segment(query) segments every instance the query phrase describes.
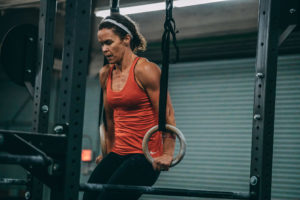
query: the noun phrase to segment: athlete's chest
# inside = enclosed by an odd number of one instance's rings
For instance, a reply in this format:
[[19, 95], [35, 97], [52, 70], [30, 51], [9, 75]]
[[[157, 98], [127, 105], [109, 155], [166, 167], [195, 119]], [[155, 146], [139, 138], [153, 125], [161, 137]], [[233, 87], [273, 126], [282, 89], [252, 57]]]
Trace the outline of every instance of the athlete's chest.
[[122, 73], [115, 70], [113, 70], [112, 73], [112, 80], [111, 87], [113, 91], [121, 91], [125, 86], [129, 77], [129, 71], [126, 71], [122, 72]]

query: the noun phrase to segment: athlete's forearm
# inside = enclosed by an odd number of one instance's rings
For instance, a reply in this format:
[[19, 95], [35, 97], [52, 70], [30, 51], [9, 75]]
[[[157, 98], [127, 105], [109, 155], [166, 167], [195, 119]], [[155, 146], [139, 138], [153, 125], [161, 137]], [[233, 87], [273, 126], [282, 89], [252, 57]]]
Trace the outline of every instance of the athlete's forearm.
[[111, 119], [107, 119], [106, 124], [107, 125], [105, 133], [107, 152], [107, 153], [111, 152], [112, 149], [114, 144], [114, 129], [113, 120]]
[[[167, 132], [164, 132], [163, 135], [163, 153], [169, 155], [173, 157], [175, 148], [176, 136], [175, 134]], [[174, 110], [171, 103], [169, 95], [168, 96], [168, 105], [166, 111], [166, 123], [172, 125], [172, 126], [176, 126], [176, 124]]]
[[175, 141], [176, 141], [172, 134], [168, 133], [163, 133], [163, 154], [168, 155], [173, 157], [175, 148]]

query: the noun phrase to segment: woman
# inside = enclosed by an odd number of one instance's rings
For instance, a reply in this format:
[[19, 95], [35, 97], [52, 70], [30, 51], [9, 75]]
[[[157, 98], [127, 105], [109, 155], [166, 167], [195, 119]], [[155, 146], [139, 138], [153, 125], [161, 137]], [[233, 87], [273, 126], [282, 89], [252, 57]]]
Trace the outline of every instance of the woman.
[[[146, 159], [142, 150], [142, 141], [145, 134], [149, 129], [158, 124], [159, 98], [160, 70], [158, 66], [144, 58], [140, 58], [134, 53], [145, 50], [146, 42], [144, 38], [138, 30], [136, 25], [130, 18], [117, 14], [115, 14], [104, 19], [100, 24], [97, 36], [104, 55], [108, 59], [109, 64], [101, 68], [99, 75], [100, 79], [100, 83], [103, 90], [104, 107], [106, 116], [106, 143], [108, 155], [103, 158], [99, 156], [96, 161], [98, 164], [91, 176], [88, 182], [93, 183], [107, 184], [138, 185], [150, 186], [154, 184], [158, 177], [161, 170], [168, 170], [173, 158], [175, 143], [175, 137], [170, 133], [163, 133], [157, 132], [150, 140], [148, 144], [150, 153], [154, 159], [152, 166]], [[142, 193], [135, 192], [113, 191], [105, 191], [100, 193], [88, 192], [84, 194], [84, 200], [104, 199], [108, 200], [117, 199], [126, 199], [131, 200], [138, 199]], [[167, 103], [167, 123], [175, 126], [174, 111], [168, 94]]]

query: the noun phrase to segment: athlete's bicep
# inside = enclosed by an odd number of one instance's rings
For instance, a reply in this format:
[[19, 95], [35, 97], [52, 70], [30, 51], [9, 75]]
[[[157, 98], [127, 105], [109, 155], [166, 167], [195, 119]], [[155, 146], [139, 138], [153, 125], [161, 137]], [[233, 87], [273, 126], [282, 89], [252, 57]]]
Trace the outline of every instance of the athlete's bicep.
[[150, 99], [152, 105], [156, 112], [158, 112], [159, 107], [160, 79], [160, 70], [157, 65], [153, 64], [155, 63], [145, 62], [147, 63], [143, 63], [143, 65], [138, 68], [137, 73], [137, 78], [142, 85], [147, 94]]

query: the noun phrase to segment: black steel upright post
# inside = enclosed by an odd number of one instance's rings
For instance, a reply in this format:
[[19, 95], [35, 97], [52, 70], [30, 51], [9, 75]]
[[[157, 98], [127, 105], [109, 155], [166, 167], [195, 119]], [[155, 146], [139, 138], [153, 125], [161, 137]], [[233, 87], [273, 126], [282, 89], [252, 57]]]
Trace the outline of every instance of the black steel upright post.
[[252, 140], [251, 166], [250, 177], [250, 185], [251, 199], [256, 200], [271, 200], [272, 166], [273, 147], [274, 125], [275, 101], [277, 67], [278, 44], [280, 31], [279, 28], [279, 22], [280, 0], [260, 0], [259, 5], [259, 22], [257, 50], [256, 65], [256, 72], [254, 99], [253, 117]]
[[51, 78], [53, 69], [54, 57], [53, 58], [54, 52], [53, 53], [54, 39], [55, 20], [56, 6], [56, 1], [41, 0], [40, 5], [40, 15], [39, 26], [38, 49], [38, 57], [37, 70], [37, 74], [35, 83], [34, 104], [33, 132], [39, 132], [44, 133], [48, 132], [48, 128], [49, 110]]
[[[40, 2], [39, 25], [38, 45], [37, 66], [37, 72], [34, 90], [34, 102], [33, 125], [33, 132], [47, 133], [48, 131], [49, 108], [50, 96], [50, 85], [53, 66], [53, 55], [55, 19], [56, 7], [56, 1], [42, 0]], [[41, 200], [43, 193], [43, 184], [37, 179], [33, 177], [32, 182], [31, 191], [31, 200]]]
[[60, 110], [58, 119], [59, 123], [68, 124], [67, 139], [67, 144], [65, 158], [62, 168], [63, 173], [61, 177], [61, 181], [56, 188], [52, 188], [51, 193], [51, 200], [74, 200], [78, 199], [81, 157], [83, 122], [85, 98], [86, 77], [88, 69], [88, 57], [90, 32], [91, 10], [91, 0], [67, 0], [66, 3], [65, 28], [62, 72], [59, 105]]

